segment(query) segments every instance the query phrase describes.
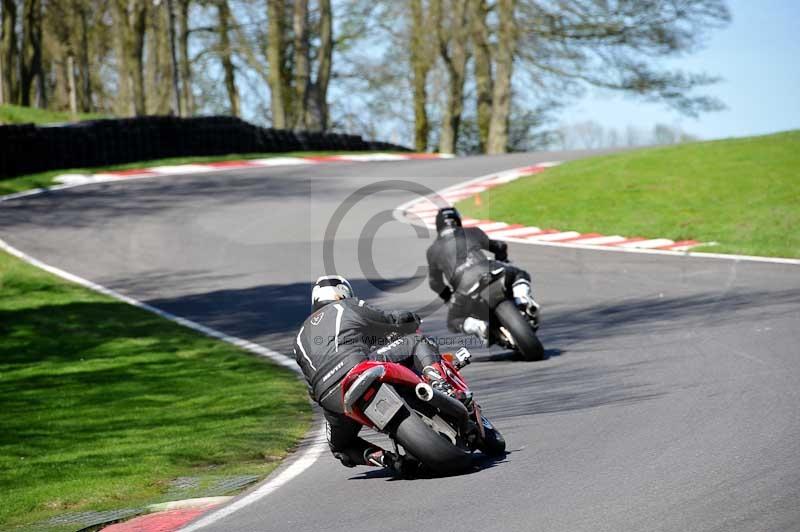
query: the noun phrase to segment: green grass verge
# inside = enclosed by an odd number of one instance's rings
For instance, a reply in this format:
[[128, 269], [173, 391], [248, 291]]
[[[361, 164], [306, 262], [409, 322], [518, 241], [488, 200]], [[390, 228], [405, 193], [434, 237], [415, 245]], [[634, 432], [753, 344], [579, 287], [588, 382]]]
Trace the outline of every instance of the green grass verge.
[[87, 114], [81, 113], [75, 116], [68, 112], [59, 112], [43, 109], [6, 104], [0, 106], [0, 125], [7, 124], [22, 124], [31, 123], [40, 124], [66, 122], [76, 120], [84, 120], [106, 118], [107, 116], [99, 114]]
[[691, 239], [719, 244], [693, 250], [781, 257], [800, 257], [800, 149], [800, 130], [769, 135], [646, 149], [571, 162], [482, 193], [482, 206], [475, 206], [473, 199], [464, 200], [456, 205], [464, 214], [476, 218], [610, 235], [670, 238], [676, 240]]
[[200, 335], [154, 315], [61, 280], [0, 251], [0, 448], [0, 530], [16, 530], [64, 513], [137, 507], [174, 498], [168, 493], [171, 479], [184, 476], [197, 477], [202, 484], [232, 474], [267, 475], [307, 431], [311, 418], [305, 387], [292, 373], [224, 343]]
[[281, 157], [324, 156], [354, 154], [362, 154], [366, 152], [332, 151], [322, 151], [310, 152], [304, 151], [302, 152], [233, 154], [210, 156], [176, 157], [91, 168], [77, 168], [53, 170], [40, 173], [0, 180], [0, 196], [37, 188], [43, 188], [55, 185], [54, 178], [60, 175], [70, 173], [100, 173], [104, 171], [140, 168], [155, 166], [224, 161], [229, 160], [242, 160]]

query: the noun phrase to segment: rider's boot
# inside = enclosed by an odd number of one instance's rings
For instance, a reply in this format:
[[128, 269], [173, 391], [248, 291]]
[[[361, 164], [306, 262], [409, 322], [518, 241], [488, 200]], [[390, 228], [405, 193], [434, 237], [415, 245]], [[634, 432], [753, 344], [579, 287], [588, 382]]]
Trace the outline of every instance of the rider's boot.
[[365, 451], [364, 456], [366, 464], [387, 469], [397, 476], [405, 478], [410, 478], [416, 472], [419, 467], [419, 463], [413, 460], [408, 459], [400, 455], [378, 448], [370, 448]]
[[474, 335], [480, 339], [484, 347], [487, 347], [489, 343], [488, 334], [489, 328], [487, 322], [482, 320], [471, 317], [467, 317], [462, 324], [462, 331], [468, 334]]
[[445, 394], [455, 398], [464, 404], [469, 409], [473, 396], [472, 392], [464, 392], [457, 390], [448, 382], [447, 382], [438, 369], [432, 366], [426, 366], [423, 370], [423, 374], [431, 387]]
[[529, 281], [523, 279], [515, 282], [512, 286], [512, 291], [515, 303], [519, 309], [525, 311], [532, 319], [536, 327], [538, 327], [539, 319], [539, 312], [540, 306], [533, 298], [531, 292], [531, 286]]

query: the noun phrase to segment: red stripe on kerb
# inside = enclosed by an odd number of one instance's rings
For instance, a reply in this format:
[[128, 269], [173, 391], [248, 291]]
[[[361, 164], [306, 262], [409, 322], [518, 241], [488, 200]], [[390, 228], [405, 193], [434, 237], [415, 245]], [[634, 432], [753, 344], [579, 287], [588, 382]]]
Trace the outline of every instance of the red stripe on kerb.
[[575, 242], [584, 239], [594, 238], [603, 236], [605, 236], [597, 233], [587, 233], [576, 236], [558, 240], [558, 242]]
[[524, 167], [517, 170], [521, 173], [532, 174], [536, 174], [544, 171], [545, 167], [540, 166], [536, 165], [532, 165], [534, 166]]
[[222, 161], [216, 162], [202, 163], [202, 166], [206, 166], [216, 168], [234, 168], [255, 167], [260, 165], [244, 160], [232, 160], [230, 161]]
[[107, 174], [124, 177], [127, 176], [139, 175], [144, 176], [155, 176], [160, 174], [153, 172], [148, 169], [130, 169], [128, 170], [122, 170], [103, 172], [101, 173]]
[[563, 232], [556, 229], [541, 229], [537, 230], [532, 228], [531, 232], [525, 232], [515, 235], [509, 238], [521, 238], [523, 239], [528, 237], [535, 236], [541, 234], [549, 234]]
[[201, 507], [171, 510], [140, 516], [129, 521], [113, 524], [103, 529], [108, 532], [168, 532], [177, 530], [194, 519], [214, 508], [218, 504], [212, 504]]
[[656, 249], [669, 250], [677, 247], [690, 246], [694, 246], [700, 244], [700, 242], [692, 240], [684, 240], [678, 241], [672, 244], [655, 248]]
[[621, 241], [602, 245], [611, 246], [618, 246], [629, 243], [647, 240], [649, 240], [649, 239], [641, 237], [631, 237]]
[[494, 222], [490, 220], [475, 220], [473, 221], [463, 221], [462, 224], [463, 227], [473, 227], [481, 224], [492, 223]]
[[353, 162], [351, 161], [347, 161], [341, 158], [341, 156], [304, 156], [301, 158], [305, 159], [318, 162]]
[[438, 159], [441, 157], [437, 154], [429, 153], [411, 153], [407, 154], [405, 153], [400, 155], [401, 156], [408, 159], [426, 160], [429, 159]]
[[501, 227], [492, 229], [484, 230], [487, 234], [490, 233], [497, 231], [503, 231], [515, 229], [525, 227], [520, 224], [511, 224], [513, 225], [508, 225], [504, 227]]

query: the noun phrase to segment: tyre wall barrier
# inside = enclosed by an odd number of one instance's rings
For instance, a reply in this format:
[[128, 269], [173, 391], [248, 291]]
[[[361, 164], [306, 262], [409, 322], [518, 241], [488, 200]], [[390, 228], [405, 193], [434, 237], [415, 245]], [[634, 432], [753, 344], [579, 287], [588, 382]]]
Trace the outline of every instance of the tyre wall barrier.
[[0, 126], [0, 179], [50, 170], [103, 166], [173, 157], [301, 151], [411, 151], [404, 147], [383, 142], [365, 140], [359, 135], [281, 130], [256, 126], [235, 117], [219, 116], [184, 118], [168, 116], [149, 116], [136, 118], [95, 120], [75, 123], [38, 126], [31, 124]]

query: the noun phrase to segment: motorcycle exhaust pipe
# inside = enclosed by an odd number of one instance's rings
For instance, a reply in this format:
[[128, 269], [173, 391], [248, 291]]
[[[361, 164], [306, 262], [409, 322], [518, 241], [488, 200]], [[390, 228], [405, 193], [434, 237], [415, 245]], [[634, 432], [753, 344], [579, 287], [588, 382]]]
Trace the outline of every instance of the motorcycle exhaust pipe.
[[433, 397], [433, 389], [428, 383], [421, 382], [416, 385], [415, 390], [417, 397], [421, 400], [425, 402], [429, 402]]

